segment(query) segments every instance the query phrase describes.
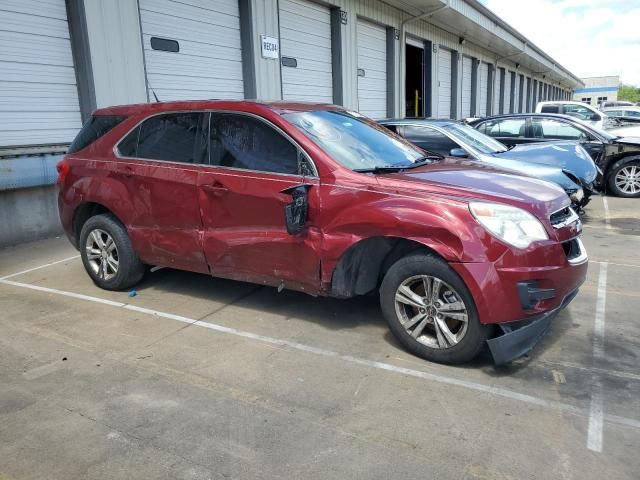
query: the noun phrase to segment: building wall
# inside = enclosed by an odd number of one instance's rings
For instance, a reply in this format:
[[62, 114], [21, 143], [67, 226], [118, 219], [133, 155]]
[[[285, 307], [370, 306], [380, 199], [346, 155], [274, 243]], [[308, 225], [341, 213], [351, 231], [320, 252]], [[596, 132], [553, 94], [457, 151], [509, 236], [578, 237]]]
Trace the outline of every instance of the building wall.
[[573, 100], [587, 103], [593, 106], [597, 106], [604, 101], [617, 101], [620, 84], [619, 76], [602, 76], [600, 77], [590, 77], [582, 79], [585, 85], [584, 88], [576, 89], [573, 95]]
[[[334, 65], [334, 87], [339, 84], [341, 104], [350, 109], [358, 108], [358, 53], [357, 22], [361, 18], [387, 28], [388, 67], [387, 108], [389, 116], [401, 117], [405, 116], [405, 47], [407, 37], [426, 41], [425, 46], [431, 45], [431, 70], [426, 73], [431, 89], [425, 95], [431, 114], [461, 117], [462, 58], [471, 57], [475, 63], [487, 62], [494, 73], [500, 68], [520, 74], [533, 81], [524, 83], [532, 88], [534, 79], [539, 86], [548, 81], [543, 74], [537, 74], [521, 65], [518, 69], [519, 57], [504, 58], [498, 53], [469, 41], [461, 41], [461, 37], [434, 24], [429, 16], [419, 19], [412, 18], [411, 14], [392, 5], [405, 5], [400, 2], [375, 0], [325, 0], [320, 3], [346, 15], [346, 23], [339, 21], [333, 31], [341, 40], [333, 45]], [[142, 35], [139, 0], [51, 0], [62, 13], [66, 10], [81, 113], [84, 121], [95, 107], [153, 101], [149, 94]], [[56, 175], [52, 152], [59, 153], [65, 145], [38, 145], [36, 150], [11, 144], [11, 151], [0, 143], [0, 172], [14, 172], [0, 183], [1, 208], [0, 219], [6, 227], [0, 236], [0, 246], [59, 232], [53, 182]], [[282, 69], [279, 59], [262, 58], [260, 34], [279, 38], [279, 0], [238, 0], [240, 15], [242, 74], [245, 98], [277, 100], [282, 98]], [[450, 0], [447, 8], [462, 14], [501, 42], [509, 42], [516, 48], [523, 48], [525, 58], [531, 57], [542, 64], [557, 77], [565, 77], [565, 85], [574, 84], [569, 74], [539, 53], [521, 43], [514, 33], [483, 13], [482, 6], [472, 0]], [[443, 48], [452, 50], [452, 112], [438, 112], [438, 51]], [[555, 86], [559, 97], [570, 98], [571, 91], [556, 84], [546, 87], [550, 99]], [[34, 181], [25, 181], [33, 164], [43, 174]], [[475, 80], [473, 97], [476, 101], [471, 111], [479, 111], [479, 82]], [[488, 101], [491, 106], [501, 89], [491, 88]], [[533, 97], [525, 92], [525, 110], [531, 110]], [[207, 6], [199, 0], [182, 0], [180, 4]], [[50, 119], [43, 115], [42, 121], [55, 125], [55, 114]], [[23, 7], [22, 15], [29, 15], [29, 8]], [[0, 22], [6, 23], [0, 10]], [[536, 101], [543, 100], [536, 92]], [[19, 161], [20, 169], [12, 168]], [[26, 139], [24, 145], [34, 145]], [[490, 109], [486, 114], [498, 113]]]

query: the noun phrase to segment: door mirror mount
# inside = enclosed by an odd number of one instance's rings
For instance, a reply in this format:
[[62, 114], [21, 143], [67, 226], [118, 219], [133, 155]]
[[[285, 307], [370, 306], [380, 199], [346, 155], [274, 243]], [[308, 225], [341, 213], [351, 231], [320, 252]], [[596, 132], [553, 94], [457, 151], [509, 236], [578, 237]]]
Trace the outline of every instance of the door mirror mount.
[[302, 232], [306, 227], [308, 212], [308, 198], [307, 191], [310, 185], [306, 185], [299, 185], [282, 190], [281, 193], [285, 193], [291, 195], [292, 201], [285, 206], [285, 223], [287, 231], [290, 235], [296, 235]]
[[454, 148], [450, 150], [449, 154], [451, 157], [464, 158], [468, 158], [469, 156], [467, 152], [462, 148]]
[[591, 120], [594, 121], [599, 121], [601, 120], [601, 116], [599, 114], [595, 113], [591, 116]]

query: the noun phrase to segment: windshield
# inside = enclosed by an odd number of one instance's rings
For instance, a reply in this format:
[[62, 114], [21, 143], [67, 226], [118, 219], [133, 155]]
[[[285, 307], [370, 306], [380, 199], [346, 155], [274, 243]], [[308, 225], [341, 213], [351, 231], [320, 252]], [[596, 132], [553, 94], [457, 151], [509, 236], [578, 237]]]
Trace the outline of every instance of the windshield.
[[467, 125], [452, 123], [441, 127], [453, 134], [457, 140], [462, 142], [481, 153], [488, 154], [507, 151], [509, 149], [505, 145], [490, 137]]
[[420, 160], [425, 156], [424, 152], [405, 141], [383, 127], [377, 125], [356, 117], [344, 111], [311, 111], [284, 114], [284, 117], [311, 139], [337, 162], [346, 167], [353, 170], [362, 170], [389, 167], [396, 167], [409, 166]]

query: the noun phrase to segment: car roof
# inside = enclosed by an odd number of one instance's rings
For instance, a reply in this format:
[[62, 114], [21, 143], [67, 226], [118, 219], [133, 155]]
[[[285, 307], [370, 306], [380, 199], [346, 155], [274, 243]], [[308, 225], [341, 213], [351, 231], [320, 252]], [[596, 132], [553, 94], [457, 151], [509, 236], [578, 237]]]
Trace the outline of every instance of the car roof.
[[564, 104], [579, 105], [588, 106], [592, 108], [591, 106], [579, 101], [559, 100], [551, 100], [549, 101], [542, 101], [537, 103], [537, 105], [541, 105], [560, 104]]
[[573, 121], [581, 121], [575, 117], [570, 115], [550, 113], [513, 113], [511, 114], [504, 114], [485, 117], [471, 121], [469, 124], [475, 124], [483, 122], [490, 120], [499, 119], [513, 118], [528, 117], [539, 117], [552, 118], [563, 119]]
[[227, 109], [240, 111], [262, 109], [268, 109], [280, 114], [288, 112], [300, 112], [326, 110], [344, 110], [342, 107], [330, 104], [306, 102], [238, 100], [226, 100], [210, 99], [208, 100], [191, 100], [133, 104], [114, 106], [97, 109], [93, 114], [100, 115], [121, 115], [150, 114], [166, 112], [217, 109]]
[[610, 111], [625, 110], [636, 111], [640, 111], [640, 106], [632, 105], [620, 105], [616, 106], [612, 106], [603, 108], [603, 112]]
[[378, 123], [383, 124], [405, 125], [416, 124], [423, 124], [427, 125], [432, 124], [445, 125], [456, 124], [460, 124], [460, 122], [456, 120], [439, 118], [403, 118], [401, 119], [393, 118], [388, 119], [378, 120]]

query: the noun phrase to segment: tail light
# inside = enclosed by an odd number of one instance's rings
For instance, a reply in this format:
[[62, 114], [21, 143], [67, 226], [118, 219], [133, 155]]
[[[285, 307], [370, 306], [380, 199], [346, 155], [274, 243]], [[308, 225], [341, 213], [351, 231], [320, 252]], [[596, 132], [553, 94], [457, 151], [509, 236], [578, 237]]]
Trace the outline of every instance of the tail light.
[[68, 162], [64, 159], [57, 163], [56, 168], [58, 173], [58, 177], [57, 182], [59, 183], [63, 183], [66, 177], [70, 171], [70, 166]]

